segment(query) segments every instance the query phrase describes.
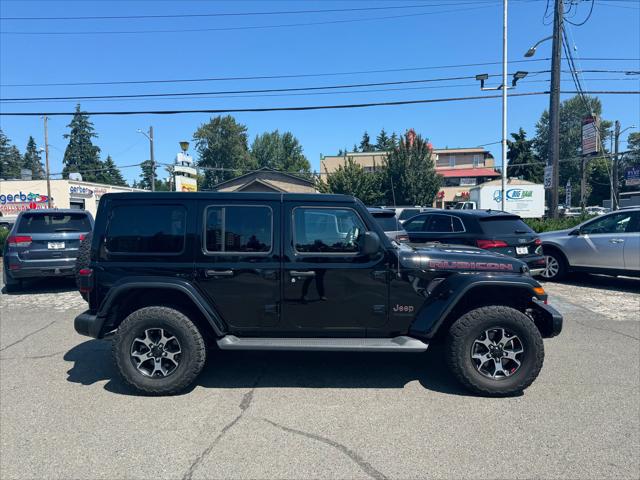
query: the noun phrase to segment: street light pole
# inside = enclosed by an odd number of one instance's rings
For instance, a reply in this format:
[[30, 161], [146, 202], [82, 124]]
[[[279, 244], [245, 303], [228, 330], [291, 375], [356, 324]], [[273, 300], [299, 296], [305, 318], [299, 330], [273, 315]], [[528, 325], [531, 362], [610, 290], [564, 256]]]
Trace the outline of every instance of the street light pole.
[[507, 84], [507, 48], [508, 42], [507, 38], [508, 0], [503, 0], [503, 61], [502, 84], [502, 161], [501, 204], [501, 208], [504, 212], [506, 209], [506, 186], [508, 177], [507, 176], [507, 93], [508, 89]]
[[551, 204], [549, 211], [550, 216], [554, 218], [558, 217], [559, 173], [559, 136], [560, 120], [559, 116], [560, 104], [560, 91], [561, 59], [562, 37], [561, 37], [563, 18], [563, 0], [555, 0], [554, 13], [554, 21], [552, 41], [552, 58], [550, 100], [549, 117], [549, 140], [547, 165], [551, 166], [552, 172]]
[[154, 143], [153, 130], [153, 126], [150, 126], [148, 133], [140, 129], [137, 130], [137, 132], [142, 134], [149, 140], [150, 146], [150, 152], [151, 174], [150, 184], [151, 186], [151, 191], [155, 191], [155, 170], [156, 168], [154, 154]]
[[52, 208], [51, 201], [50, 173], [49, 160], [49, 156], [48, 133], [48, 118], [46, 115], [43, 117], [44, 123], [44, 129], [45, 151], [45, 161], [46, 175], [47, 197], [47, 207]]

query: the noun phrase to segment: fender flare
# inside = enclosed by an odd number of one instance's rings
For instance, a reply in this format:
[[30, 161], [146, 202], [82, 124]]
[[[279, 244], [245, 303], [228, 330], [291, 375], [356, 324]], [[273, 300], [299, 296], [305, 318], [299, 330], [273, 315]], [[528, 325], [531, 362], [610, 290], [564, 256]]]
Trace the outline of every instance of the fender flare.
[[540, 286], [532, 277], [514, 276], [501, 276], [502, 278], [486, 275], [479, 276], [475, 275], [456, 276], [449, 281], [442, 282], [432, 294], [434, 299], [423, 306], [418, 313], [410, 328], [410, 334], [420, 337], [433, 338], [451, 312], [459, 303], [467, 293], [474, 289], [490, 286], [497, 287], [517, 288], [530, 293], [531, 298], [541, 298], [533, 289]]
[[202, 314], [210, 325], [216, 335], [220, 337], [224, 335], [226, 330], [226, 326], [218, 312], [204, 299], [202, 295], [190, 282], [181, 279], [161, 277], [128, 277], [119, 281], [112, 286], [98, 309], [97, 316], [105, 321], [113, 305], [118, 301], [120, 296], [133, 289], [150, 289], [157, 290], [161, 289], [178, 291], [186, 295]]

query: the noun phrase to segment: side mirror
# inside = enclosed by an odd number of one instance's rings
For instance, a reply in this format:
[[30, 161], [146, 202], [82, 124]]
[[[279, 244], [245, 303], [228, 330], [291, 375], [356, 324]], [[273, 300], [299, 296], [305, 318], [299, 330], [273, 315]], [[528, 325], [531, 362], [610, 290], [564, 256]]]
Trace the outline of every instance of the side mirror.
[[580, 234], [580, 230], [576, 228], [568, 233], [569, 236], [579, 236]]
[[376, 254], [380, 250], [381, 242], [378, 234], [372, 231], [365, 231], [361, 236], [359, 240], [360, 253], [364, 255], [372, 255]]

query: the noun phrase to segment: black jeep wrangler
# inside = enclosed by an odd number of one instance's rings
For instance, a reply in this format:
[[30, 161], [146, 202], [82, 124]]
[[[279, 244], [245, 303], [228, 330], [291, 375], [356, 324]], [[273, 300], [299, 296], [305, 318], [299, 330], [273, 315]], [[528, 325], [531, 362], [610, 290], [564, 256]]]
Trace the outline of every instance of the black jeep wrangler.
[[192, 384], [204, 366], [209, 345], [228, 350], [290, 350], [424, 352], [431, 343], [444, 342], [447, 362], [456, 378], [471, 390], [484, 395], [507, 395], [522, 391], [534, 381], [543, 365], [544, 351], [542, 338], [556, 336], [562, 329], [562, 317], [546, 303], [546, 294], [520, 260], [471, 247], [432, 244], [416, 249], [390, 241], [359, 199], [341, 195], [247, 193], [123, 193], [102, 196], [92, 237], [80, 248], [79, 288], [89, 303], [89, 310], [75, 318], [76, 332], [95, 338], [113, 337], [113, 357], [123, 378], [138, 390], [153, 394], [175, 394]]

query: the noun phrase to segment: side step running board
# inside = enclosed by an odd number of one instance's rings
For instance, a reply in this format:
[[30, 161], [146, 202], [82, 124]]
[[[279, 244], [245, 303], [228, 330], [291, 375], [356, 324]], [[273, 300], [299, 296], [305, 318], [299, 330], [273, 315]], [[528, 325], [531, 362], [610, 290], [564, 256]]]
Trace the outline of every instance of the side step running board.
[[251, 338], [228, 335], [217, 340], [218, 348], [225, 350], [279, 350], [292, 351], [296, 350], [309, 351], [365, 351], [378, 352], [389, 351], [422, 352], [427, 350], [428, 344], [417, 339], [405, 336], [399, 336], [392, 338], [263, 338], [257, 337]]

